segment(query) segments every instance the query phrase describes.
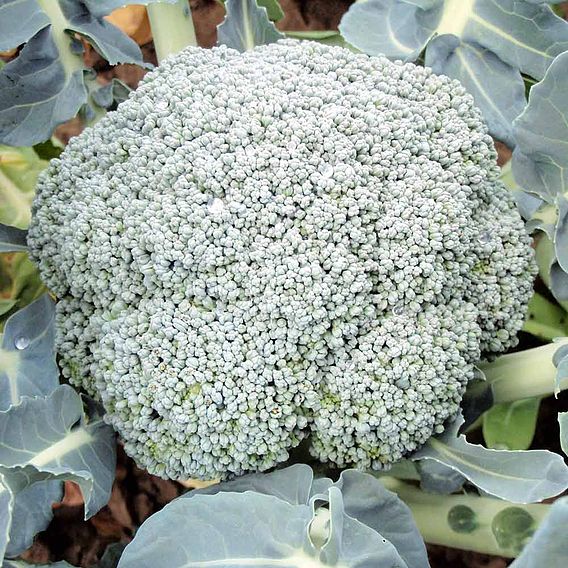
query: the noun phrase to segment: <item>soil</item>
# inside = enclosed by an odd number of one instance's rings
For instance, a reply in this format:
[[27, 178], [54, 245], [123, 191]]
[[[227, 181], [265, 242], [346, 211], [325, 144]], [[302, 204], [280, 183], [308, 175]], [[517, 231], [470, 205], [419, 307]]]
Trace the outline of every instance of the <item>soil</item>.
[[[95, 516], [85, 522], [81, 493], [75, 484], [67, 481], [64, 501], [54, 506], [54, 517], [48, 528], [37, 536], [33, 545], [21, 558], [30, 562], [41, 563], [65, 560], [76, 566], [88, 568], [97, 563], [109, 545], [116, 543], [126, 544], [131, 540], [137, 527], [147, 518], [186, 490], [181, 484], [152, 476], [137, 467], [119, 445], [116, 477], [109, 503]], [[355, 0], [279, 0], [286, 16], [277, 24], [282, 30], [323, 30], [336, 28], [342, 15]], [[508, 559], [438, 546], [427, 546], [432, 568], [504, 568], [510, 563]], [[212, 47], [216, 41], [216, 25], [222, 22], [224, 11], [216, 0], [190, 0], [198, 42], [202, 47]], [[543, 402], [534, 447], [558, 450], [558, 425], [556, 419], [557, 412], [568, 405], [568, 395], [557, 400], [548, 399]], [[99, 81], [105, 84], [116, 76], [134, 89], [145, 72], [138, 67], [131, 65], [111, 66], [87, 46], [85, 57], [87, 63], [97, 71]], [[64, 143], [83, 129], [80, 120], [76, 119], [59, 127], [56, 134]], [[146, 61], [157, 63], [152, 43], [148, 41], [141, 46]], [[510, 157], [510, 149], [497, 142], [500, 162], [504, 164]], [[568, 1], [561, 6], [568, 17]], [[149, 32], [141, 27], [140, 38]]]

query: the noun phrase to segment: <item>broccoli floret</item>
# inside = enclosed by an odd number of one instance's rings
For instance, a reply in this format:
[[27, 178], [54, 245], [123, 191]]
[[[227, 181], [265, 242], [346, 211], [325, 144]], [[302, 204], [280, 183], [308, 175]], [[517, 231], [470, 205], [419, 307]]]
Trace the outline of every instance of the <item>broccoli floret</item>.
[[149, 73], [129, 99], [71, 142], [58, 160], [53, 160], [39, 183], [28, 244], [46, 282], [58, 296], [58, 339], [63, 367], [71, 382], [101, 399], [128, 452], [148, 471], [170, 477], [224, 477], [267, 468], [288, 458], [288, 451], [310, 435], [313, 455], [339, 464], [382, 469], [420, 446], [456, 412], [476, 362], [514, 346], [536, 274], [529, 239], [509, 193], [499, 181], [495, 151], [480, 114], [462, 85], [429, 69], [313, 43], [286, 40], [241, 54], [224, 46], [208, 50], [188, 48]]

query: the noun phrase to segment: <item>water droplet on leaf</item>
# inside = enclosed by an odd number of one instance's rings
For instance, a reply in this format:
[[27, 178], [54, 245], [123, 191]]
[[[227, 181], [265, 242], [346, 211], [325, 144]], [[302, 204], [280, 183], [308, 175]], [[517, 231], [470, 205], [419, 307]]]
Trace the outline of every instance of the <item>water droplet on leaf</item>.
[[490, 232], [489, 231], [485, 231], [480, 234], [478, 238], [479, 242], [483, 244], [487, 244], [491, 242], [492, 240], [492, 236]]
[[30, 342], [29, 338], [23, 337], [19, 337], [15, 339], [14, 344], [17, 350], [23, 350], [25, 349], [29, 346]]

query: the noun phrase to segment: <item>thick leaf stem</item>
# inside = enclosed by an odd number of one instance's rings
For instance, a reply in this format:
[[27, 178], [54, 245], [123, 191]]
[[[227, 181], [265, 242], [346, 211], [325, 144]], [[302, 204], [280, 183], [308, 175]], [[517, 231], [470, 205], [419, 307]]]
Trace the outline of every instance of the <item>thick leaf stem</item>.
[[548, 396], [554, 394], [557, 386], [561, 390], [568, 389], [568, 377], [560, 378], [560, 385], [556, 384], [558, 371], [553, 359], [555, 354], [561, 346], [568, 345], [568, 338], [563, 338], [552, 343], [539, 347], [501, 356], [491, 363], [480, 364], [480, 368], [492, 387], [495, 403], [502, 403], [534, 397]]
[[190, 6], [188, 0], [179, 0], [173, 3], [156, 2], [149, 4], [147, 8], [157, 57], [159, 62], [163, 61], [167, 56], [177, 53], [188, 46], [197, 46], [197, 44]]
[[409, 507], [425, 541], [432, 544], [509, 557], [517, 556], [528, 539], [549, 511], [550, 505], [543, 504], [513, 505], [505, 501], [471, 494], [453, 495], [443, 495], [422, 491], [418, 487], [391, 477], [381, 477], [381, 481], [387, 489], [396, 493]]
[[37, 0], [38, 4], [49, 17], [51, 24], [52, 37], [60, 55], [59, 60], [68, 75], [84, 70], [82, 58], [71, 50], [71, 37], [67, 32], [68, 26], [68, 22], [60, 7], [59, 2], [51, 0]]

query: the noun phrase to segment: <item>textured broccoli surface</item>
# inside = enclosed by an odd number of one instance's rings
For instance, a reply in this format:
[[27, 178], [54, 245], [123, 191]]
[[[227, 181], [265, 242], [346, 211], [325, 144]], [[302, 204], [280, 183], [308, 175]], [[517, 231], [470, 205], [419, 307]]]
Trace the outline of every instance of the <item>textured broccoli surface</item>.
[[129, 99], [75, 139], [40, 178], [28, 244], [46, 282], [58, 296], [58, 343], [63, 370], [71, 382], [103, 400], [108, 420], [122, 436], [127, 452], [152, 473], [172, 477], [224, 478], [252, 470], [264, 470], [288, 458], [288, 451], [309, 435], [313, 454], [323, 461], [381, 469], [416, 449], [455, 415], [476, 361], [512, 347], [523, 320], [535, 273], [529, 239], [509, 193], [499, 181], [495, 150], [479, 112], [461, 84], [426, 68], [353, 53], [343, 48], [286, 40], [242, 54], [223, 47], [207, 50], [188, 48], [150, 73]]

